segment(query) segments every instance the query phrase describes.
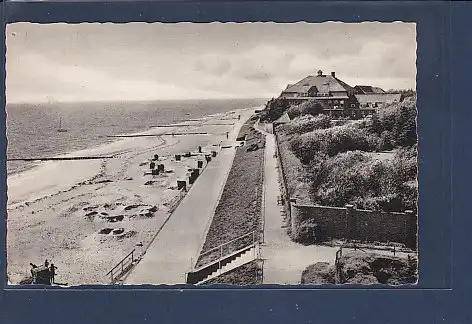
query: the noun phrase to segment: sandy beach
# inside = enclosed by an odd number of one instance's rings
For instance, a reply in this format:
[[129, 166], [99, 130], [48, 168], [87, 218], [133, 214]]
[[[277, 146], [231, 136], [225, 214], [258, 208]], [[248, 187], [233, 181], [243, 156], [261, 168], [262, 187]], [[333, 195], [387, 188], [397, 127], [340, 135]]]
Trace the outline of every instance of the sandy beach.
[[[136, 249], [135, 255], [140, 256], [168, 217], [170, 207], [180, 193], [177, 189], [177, 180], [188, 180], [189, 168], [197, 168], [197, 160], [205, 161], [204, 154], [220, 150], [221, 143], [226, 139], [226, 133], [239, 126], [255, 109], [251, 108], [184, 122], [166, 127], [156, 127], [136, 135], [153, 135], [121, 138], [110, 144], [71, 153], [62, 156], [114, 156], [110, 159], [53, 161], [43, 162], [33, 169], [8, 177], [7, 272], [10, 283], [17, 284], [29, 274], [29, 263], [42, 264], [46, 258], [58, 267], [56, 282], [70, 286], [84, 284], [109, 284], [107, 272], [132, 250]], [[165, 172], [156, 176], [150, 175], [149, 164], [156, 153], [160, 156], [157, 164], [164, 164]], [[192, 157], [182, 157], [181, 161], [175, 161], [175, 154], [184, 154], [191, 151]], [[198, 146], [202, 146], [202, 154], [198, 153]], [[181, 135], [187, 132], [191, 135]]]

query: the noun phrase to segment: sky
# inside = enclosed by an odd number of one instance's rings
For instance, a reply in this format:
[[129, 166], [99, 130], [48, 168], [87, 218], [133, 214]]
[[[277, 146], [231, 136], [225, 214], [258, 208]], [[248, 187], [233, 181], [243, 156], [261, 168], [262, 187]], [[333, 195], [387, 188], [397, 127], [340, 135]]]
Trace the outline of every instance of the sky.
[[264, 98], [277, 97], [287, 84], [294, 83], [320, 69], [326, 74], [335, 71], [337, 77], [351, 85], [364, 84], [379, 86], [385, 89], [404, 89], [416, 87], [416, 27], [414, 23], [342, 23], [328, 22], [319, 24], [301, 23], [282, 24], [276, 23], [185, 23], [171, 24], [155, 23], [101, 24], [97, 23], [77, 24], [46, 24], [16, 23], [7, 25], [6, 38], [6, 97], [8, 103], [21, 102], [39, 102], [148, 100], [223, 98]]

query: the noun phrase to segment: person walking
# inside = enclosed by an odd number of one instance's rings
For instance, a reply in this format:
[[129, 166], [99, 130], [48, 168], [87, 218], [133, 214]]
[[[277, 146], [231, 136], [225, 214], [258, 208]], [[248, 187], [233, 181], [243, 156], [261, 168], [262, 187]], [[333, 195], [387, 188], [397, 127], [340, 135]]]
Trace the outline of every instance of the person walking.
[[54, 271], [58, 268], [57, 267], [56, 268], [52, 262], [49, 269], [50, 273], [50, 283], [52, 284], [54, 283], [54, 279], [56, 272]]

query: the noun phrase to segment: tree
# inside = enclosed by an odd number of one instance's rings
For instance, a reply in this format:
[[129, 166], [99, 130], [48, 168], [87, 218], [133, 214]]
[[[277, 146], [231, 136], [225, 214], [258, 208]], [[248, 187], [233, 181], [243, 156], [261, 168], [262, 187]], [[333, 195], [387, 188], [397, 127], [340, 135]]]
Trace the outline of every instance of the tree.
[[266, 104], [266, 108], [263, 115], [261, 117], [262, 120], [267, 121], [274, 121], [280, 118], [290, 106], [289, 101], [285, 98], [278, 98], [276, 99], [272, 99]]

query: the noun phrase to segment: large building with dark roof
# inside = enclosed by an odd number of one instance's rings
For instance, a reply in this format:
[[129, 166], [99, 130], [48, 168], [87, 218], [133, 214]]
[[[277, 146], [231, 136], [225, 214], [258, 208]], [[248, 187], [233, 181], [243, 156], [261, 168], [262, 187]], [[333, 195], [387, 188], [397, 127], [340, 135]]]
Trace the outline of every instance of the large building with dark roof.
[[335, 71], [329, 75], [325, 75], [320, 69], [315, 76], [310, 75], [294, 84], [290, 84], [281, 93], [280, 98], [284, 98], [288, 100], [290, 104], [299, 104], [305, 101], [316, 99], [323, 107], [325, 112], [333, 116], [343, 116], [362, 117], [373, 113], [387, 103], [400, 101], [400, 94], [394, 94], [386, 93], [382, 88], [371, 86], [359, 85], [352, 87], [336, 77]]
[[325, 109], [350, 107], [355, 108], [356, 106], [356, 101], [354, 96], [356, 92], [354, 88], [337, 78], [334, 71], [329, 75], [324, 75], [320, 69], [315, 76], [310, 75], [296, 83], [291, 85], [288, 85], [281, 95], [281, 97], [288, 99], [291, 104], [298, 104], [311, 99], [316, 99], [323, 103]]

